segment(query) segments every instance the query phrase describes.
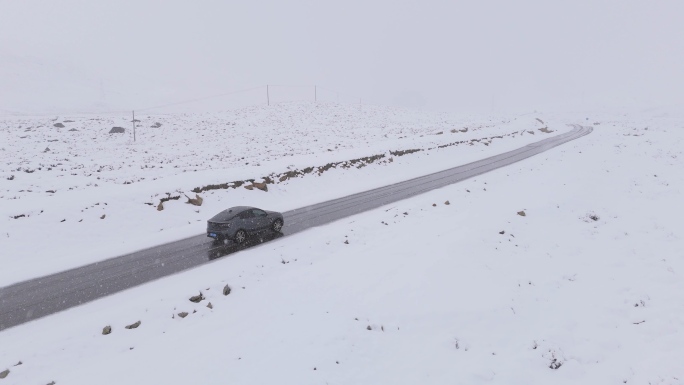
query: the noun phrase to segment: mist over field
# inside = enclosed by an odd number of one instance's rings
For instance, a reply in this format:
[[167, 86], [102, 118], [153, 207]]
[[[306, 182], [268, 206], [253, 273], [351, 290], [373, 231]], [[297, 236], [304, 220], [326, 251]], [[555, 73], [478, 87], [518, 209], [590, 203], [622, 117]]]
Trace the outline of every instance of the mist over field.
[[[205, 2], [132, 0], [101, 2], [70, 0], [44, 2], [1, 0], [0, 13], [0, 113], [58, 113], [141, 109], [267, 85], [320, 86], [317, 98], [348, 103], [366, 103], [457, 112], [527, 112], [539, 109], [567, 110], [590, 109], [671, 108], [684, 104], [684, 27], [681, 21], [684, 3], [677, 1], [582, 1], [566, 2], [524, 1], [398, 2], [385, 0], [330, 2], [302, 1]], [[255, 90], [178, 106], [182, 109], [201, 111], [266, 103], [265, 86]], [[313, 100], [313, 87], [272, 88], [274, 101]]]

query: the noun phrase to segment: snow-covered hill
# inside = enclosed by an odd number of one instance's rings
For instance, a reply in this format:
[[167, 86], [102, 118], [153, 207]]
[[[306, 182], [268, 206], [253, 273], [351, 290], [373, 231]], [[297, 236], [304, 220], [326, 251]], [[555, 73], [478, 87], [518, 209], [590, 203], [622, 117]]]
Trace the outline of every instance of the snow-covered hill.
[[[164, 383], [253, 384], [683, 384], [684, 380], [682, 318], [684, 311], [684, 241], [681, 224], [684, 178], [682, 121], [665, 118], [605, 118], [595, 120], [593, 134], [511, 166], [383, 208], [221, 258], [213, 263], [0, 333], [0, 370], [10, 370], [3, 383], [134, 384]], [[438, 151], [399, 158], [391, 165], [338, 171], [334, 178], [361, 184], [383, 179], [388, 170], [403, 175], [448, 160], [485, 155], [469, 145], [442, 155]], [[272, 203], [292, 196], [298, 182], [311, 194], [331, 195], [324, 186], [332, 181], [324, 174], [308, 184], [304, 178], [253, 196], [280, 195]], [[204, 299], [197, 304], [188, 300], [201, 292]], [[497, 140], [481, 150], [495, 151]], [[137, 329], [124, 328], [139, 321]], [[111, 334], [101, 334], [110, 325]]]
[[[227, 207], [245, 204], [283, 211], [365, 190], [455, 166], [518, 147], [568, 129], [564, 123], [556, 121], [542, 123], [532, 115], [509, 119], [469, 118], [375, 106], [356, 106], [326, 103], [287, 103], [273, 106], [253, 107], [219, 113], [160, 115], [136, 115], [136, 137], [133, 141], [131, 115], [34, 117], [16, 117], [0, 120], [0, 235], [3, 252], [0, 256], [0, 286], [119, 255], [203, 232], [208, 218]], [[246, 190], [239, 184], [253, 180], [269, 182], [269, 192]], [[198, 191], [205, 201], [200, 208], [184, 203]], [[123, 127], [124, 133], [108, 133], [115, 127]], [[546, 133], [539, 130], [548, 126], [558, 132]], [[161, 200], [175, 198], [163, 203], [163, 211], [156, 210]]]

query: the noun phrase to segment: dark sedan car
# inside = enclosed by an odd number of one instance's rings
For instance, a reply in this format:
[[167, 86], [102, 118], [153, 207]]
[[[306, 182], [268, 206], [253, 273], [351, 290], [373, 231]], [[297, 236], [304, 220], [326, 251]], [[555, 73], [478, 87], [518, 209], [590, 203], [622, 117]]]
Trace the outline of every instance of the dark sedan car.
[[244, 242], [248, 236], [265, 231], [281, 232], [284, 222], [282, 214], [277, 212], [262, 210], [257, 208], [245, 206], [237, 206], [223, 211], [211, 218], [207, 224], [207, 236], [213, 238], [217, 241], [222, 241], [231, 240], [239, 244]]

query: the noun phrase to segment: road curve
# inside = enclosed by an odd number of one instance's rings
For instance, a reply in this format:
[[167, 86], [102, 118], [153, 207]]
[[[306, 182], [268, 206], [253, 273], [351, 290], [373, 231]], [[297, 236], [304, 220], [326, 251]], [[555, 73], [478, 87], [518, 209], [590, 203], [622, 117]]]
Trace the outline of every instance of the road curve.
[[285, 226], [282, 233], [253, 241], [243, 246], [214, 246], [205, 234], [200, 235], [58, 273], [14, 284], [0, 289], [0, 331], [33, 320], [184, 270], [255, 245], [259, 243], [294, 234], [312, 227], [318, 226], [452, 184], [520, 161], [591, 133], [592, 127], [575, 125], [573, 130], [511, 151], [439, 172], [367, 191], [285, 212]]

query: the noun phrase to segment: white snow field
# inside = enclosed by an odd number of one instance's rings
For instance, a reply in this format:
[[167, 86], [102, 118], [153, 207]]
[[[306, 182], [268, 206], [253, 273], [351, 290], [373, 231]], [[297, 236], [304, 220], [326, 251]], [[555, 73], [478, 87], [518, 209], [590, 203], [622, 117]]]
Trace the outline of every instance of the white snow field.
[[[6, 117], [0, 121], [0, 258], [0, 286], [90, 263], [202, 233], [206, 227], [206, 220], [227, 207], [245, 205], [285, 211], [452, 167], [516, 148], [570, 130], [564, 122], [539, 120], [532, 115], [502, 119], [465, 118], [393, 108], [323, 103], [286, 103], [268, 107], [253, 107], [219, 113], [167, 115], [136, 115], [137, 126], [133, 142], [131, 115], [113, 116]], [[186, 204], [186, 197], [196, 197], [192, 189], [251, 179], [260, 180], [269, 176], [275, 183], [268, 185], [268, 192], [242, 187], [202, 191], [202, 207]], [[375, 156], [371, 163], [341, 164], [319, 173], [318, 166]], [[311, 173], [281, 180], [284, 173], [308, 169]], [[423, 148], [420, 152], [397, 156], [390, 152]], [[161, 198], [180, 198], [163, 203], [164, 211], [156, 210]], [[108, 133], [114, 127], [125, 127], [125, 133]], [[545, 127], [555, 131], [549, 134], [539, 130]]]
[[[684, 241], [683, 236], [684, 136], [683, 119], [619, 116], [588, 121], [596, 128], [590, 135], [508, 167], [404, 201], [222, 258], [212, 263], [1, 332], [0, 371], [9, 370], [3, 384], [351, 384], [684, 384]], [[97, 238], [89, 228], [113, 230], [98, 223], [98, 215], [130, 217], [143, 233], [150, 228], [135, 210], [148, 210], [168, 221], [166, 231], [179, 235], [201, 229], [202, 223], [181, 230], [183, 217], [201, 220], [222, 205], [232, 201], [268, 203], [283, 209], [297, 206], [313, 195], [328, 197], [483, 156], [541, 137], [537, 134], [491, 142], [491, 146], [464, 146], [401, 157], [392, 163], [345, 170], [269, 186], [269, 192], [232, 190], [206, 195], [208, 204], [195, 216], [193, 207], [177, 202], [160, 213], [142, 204], [155, 192], [164, 193], [141, 182], [123, 186], [119, 182], [132, 177], [112, 171], [105, 182], [96, 182], [83, 171], [60, 187], [51, 199], [57, 200], [65, 188], [78, 186], [74, 199], [89, 213], [74, 212], [68, 198], [56, 205], [28, 193], [13, 201], [32, 200], [47, 208], [41, 216], [36, 206], [27, 220], [35, 220], [35, 228], [48, 228], [41, 218], [52, 217], [51, 227], [70, 226], [74, 236], [61, 242], [111, 242], [116, 250], [121, 237]], [[161, 187], [186, 189], [202, 180], [247, 177], [267, 168], [239, 171], [235, 162], [233, 171], [201, 171], [189, 174], [190, 181], [171, 177]], [[116, 166], [124, 148], [138, 148], [137, 163], [152, 146], [122, 143], [91, 145]], [[51, 268], [68, 264], [66, 258], [45, 248], [40, 256], [23, 256], [37, 266], [57, 257]], [[320, 149], [336, 144], [362, 142], [364, 137], [346, 138], [319, 135]], [[406, 141], [409, 148], [426, 139], [418, 134], [443, 129], [426, 124]], [[299, 166], [318, 160], [315, 155], [299, 155], [286, 161]], [[21, 249], [12, 239], [33, 226], [14, 229], [9, 238], [13, 252]], [[3, 280], [11, 280], [4, 270], [20, 263], [3, 255]], [[90, 170], [100, 167], [91, 154], [81, 161]], [[25, 173], [15, 173], [24, 190], [40, 180], [21, 181]], [[10, 193], [4, 193], [3, 212], [8, 196], [20, 195], [13, 186]], [[322, 153], [320, 161], [345, 158]], [[188, 300], [201, 292], [204, 299], [197, 304]], [[207, 155], [218, 146], [207, 138]], [[17, 139], [4, 150], [16, 154]], [[76, 222], [82, 216], [86, 223], [78, 234]], [[387, 147], [395, 148], [403, 142], [392, 138]], [[136, 197], [123, 189], [140, 186]], [[123, 227], [118, 234], [129, 236], [135, 232]], [[400, 129], [395, 125], [388, 137], [395, 138]], [[136, 168], [136, 178], [151, 177]], [[109, 202], [105, 211], [92, 203]], [[12, 273], [28, 277], [21, 266]], [[87, 183], [99, 183], [101, 188], [86, 188]], [[232, 287], [229, 295], [223, 296], [224, 285]], [[140, 320], [136, 329], [124, 328]], [[110, 325], [111, 334], [101, 334]]]

